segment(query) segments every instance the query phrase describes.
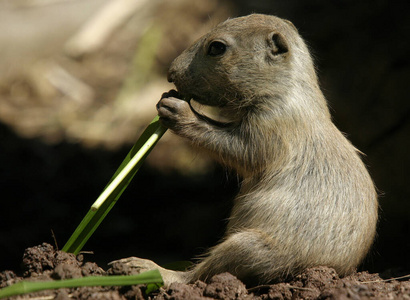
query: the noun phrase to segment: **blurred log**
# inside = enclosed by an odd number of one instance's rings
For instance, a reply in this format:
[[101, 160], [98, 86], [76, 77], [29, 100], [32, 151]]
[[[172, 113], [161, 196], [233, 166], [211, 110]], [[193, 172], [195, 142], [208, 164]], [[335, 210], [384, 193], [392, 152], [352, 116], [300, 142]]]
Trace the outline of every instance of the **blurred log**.
[[106, 41], [116, 29], [120, 27], [134, 14], [138, 11], [138, 13], [142, 13], [155, 7], [161, 0], [113, 0], [106, 4], [101, 10], [97, 12], [95, 16], [85, 24], [81, 30], [66, 43], [65, 48], [66, 54], [72, 57], [80, 57], [86, 54], [94, 52], [102, 47]]

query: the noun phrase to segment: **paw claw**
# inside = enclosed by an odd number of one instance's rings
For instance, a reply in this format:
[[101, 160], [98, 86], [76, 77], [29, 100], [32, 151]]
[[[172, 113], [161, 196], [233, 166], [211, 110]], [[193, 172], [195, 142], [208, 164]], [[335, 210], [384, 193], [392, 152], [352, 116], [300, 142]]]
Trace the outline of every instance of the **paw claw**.
[[138, 258], [136, 257], [128, 257], [130, 258], [125, 258], [113, 261], [107, 264], [109, 265], [114, 269], [119, 269], [125, 272], [126, 273], [140, 273], [146, 271], [160, 268], [159, 266], [150, 260]]

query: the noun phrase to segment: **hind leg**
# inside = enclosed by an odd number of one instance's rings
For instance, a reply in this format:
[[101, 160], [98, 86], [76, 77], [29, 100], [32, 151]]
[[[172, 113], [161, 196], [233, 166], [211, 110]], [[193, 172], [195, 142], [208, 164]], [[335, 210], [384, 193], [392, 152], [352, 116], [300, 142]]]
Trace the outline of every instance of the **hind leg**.
[[282, 274], [286, 273], [287, 268], [283, 266], [283, 262], [278, 261], [279, 256], [273, 239], [263, 232], [256, 230], [246, 230], [229, 235], [223, 242], [211, 249], [208, 256], [197, 265], [192, 271], [192, 280], [200, 279], [205, 281], [215, 275], [224, 272], [229, 272], [246, 283], [257, 284], [267, 283], [279, 278]]
[[279, 263], [276, 258], [280, 257], [275, 250], [274, 240], [259, 230], [246, 230], [229, 235], [224, 241], [213, 248], [209, 251], [209, 255], [205, 258], [190, 271], [184, 272], [180, 272], [164, 269], [153, 262], [149, 260], [132, 257], [119, 260], [111, 263], [112, 264], [118, 263], [127, 265], [135, 272], [140, 272], [153, 269], [158, 269], [163, 277], [164, 282], [166, 287], [173, 282], [180, 282], [185, 283], [192, 282], [199, 279], [205, 281], [209, 279], [214, 275], [225, 272], [229, 272], [245, 282], [252, 284], [267, 283], [279, 277], [287, 269], [283, 267], [283, 262]]
[[125, 273], [129, 275], [134, 274], [138, 274], [147, 271], [157, 269], [160, 273], [163, 279], [165, 287], [168, 287], [170, 283], [175, 282], [185, 283], [189, 283], [191, 278], [190, 272], [184, 272], [169, 270], [161, 267], [152, 261], [147, 259], [143, 259], [135, 257], [126, 258], [110, 262], [109, 264], [116, 274], [118, 269], [118, 273]]

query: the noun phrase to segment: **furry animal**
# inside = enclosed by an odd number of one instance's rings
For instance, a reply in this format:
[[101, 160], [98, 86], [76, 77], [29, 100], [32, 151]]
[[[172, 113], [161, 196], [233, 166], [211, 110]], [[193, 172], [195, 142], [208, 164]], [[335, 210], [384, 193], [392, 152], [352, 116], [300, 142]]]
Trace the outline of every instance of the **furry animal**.
[[[198, 279], [205, 280], [218, 273], [229, 272], [249, 284], [263, 284], [281, 280], [296, 274], [309, 267], [323, 265], [332, 267], [342, 276], [351, 273], [365, 257], [374, 239], [378, 213], [377, 195], [372, 181], [356, 150], [332, 122], [326, 101], [320, 89], [312, 60], [306, 45], [291, 22], [273, 16], [254, 14], [227, 20], [201, 38], [174, 60], [169, 70], [168, 79], [175, 84], [178, 91], [171, 91], [163, 95], [157, 106], [161, 122], [176, 134], [189, 140], [192, 144], [208, 153], [222, 164], [236, 171], [242, 177], [241, 189], [235, 200], [224, 239], [213, 248], [203, 260], [188, 272], [177, 272], [161, 268], [151, 261], [133, 257], [116, 261], [143, 270], [158, 268], [163, 276], [166, 285], [172, 282], [191, 282]], [[198, 113], [185, 99], [193, 99], [202, 104], [217, 107], [228, 122], [221, 123]]]

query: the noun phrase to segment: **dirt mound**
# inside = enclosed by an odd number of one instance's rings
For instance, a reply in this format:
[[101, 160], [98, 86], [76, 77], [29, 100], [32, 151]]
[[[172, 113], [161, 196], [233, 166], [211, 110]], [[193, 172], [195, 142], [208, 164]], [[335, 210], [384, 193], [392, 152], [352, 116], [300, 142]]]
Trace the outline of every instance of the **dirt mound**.
[[[262, 300], [269, 299], [401, 299], [410, 299], [410, 281], [399, 281], [395, 280], [383, 281], [378, 274], [370, 274], [366, 272], [355, 273], [347, 277], [340, 278], [333, 269], [325, 267], [315, 267], [307, 270], [290, 281], [271, 285], [258, 286], [247, 289], [245, 285], [234, 276], [228, 273], [219, 274], [211, 278], [208, 283], [200, 281], [188, 285], [177, 283], [172, 284], [168, 289], [161, 289], [147, 296], [144, 285], [120, 287], [86, 287], [44, 291], [32, 294], [28, 297], [53, 297], [57, 299], [159, 299], [163, 300], [196, 299], [258, 299]], [[23, 255], [22, 268], [19, 275], [12, 271], [1, 271], [0, 276], [0, 287], [2, 288], [22, 280], [42, 281], [46, 280], [75, 278], [92, 275], [101, 276], [115, 273], [110, 268], [107, 272], [92, 262], [85, 262], [82, 255], [75, 256], [71, 254], [55, 250], [51, 245], [45, 243], [41, 245], [27, 249]]]

